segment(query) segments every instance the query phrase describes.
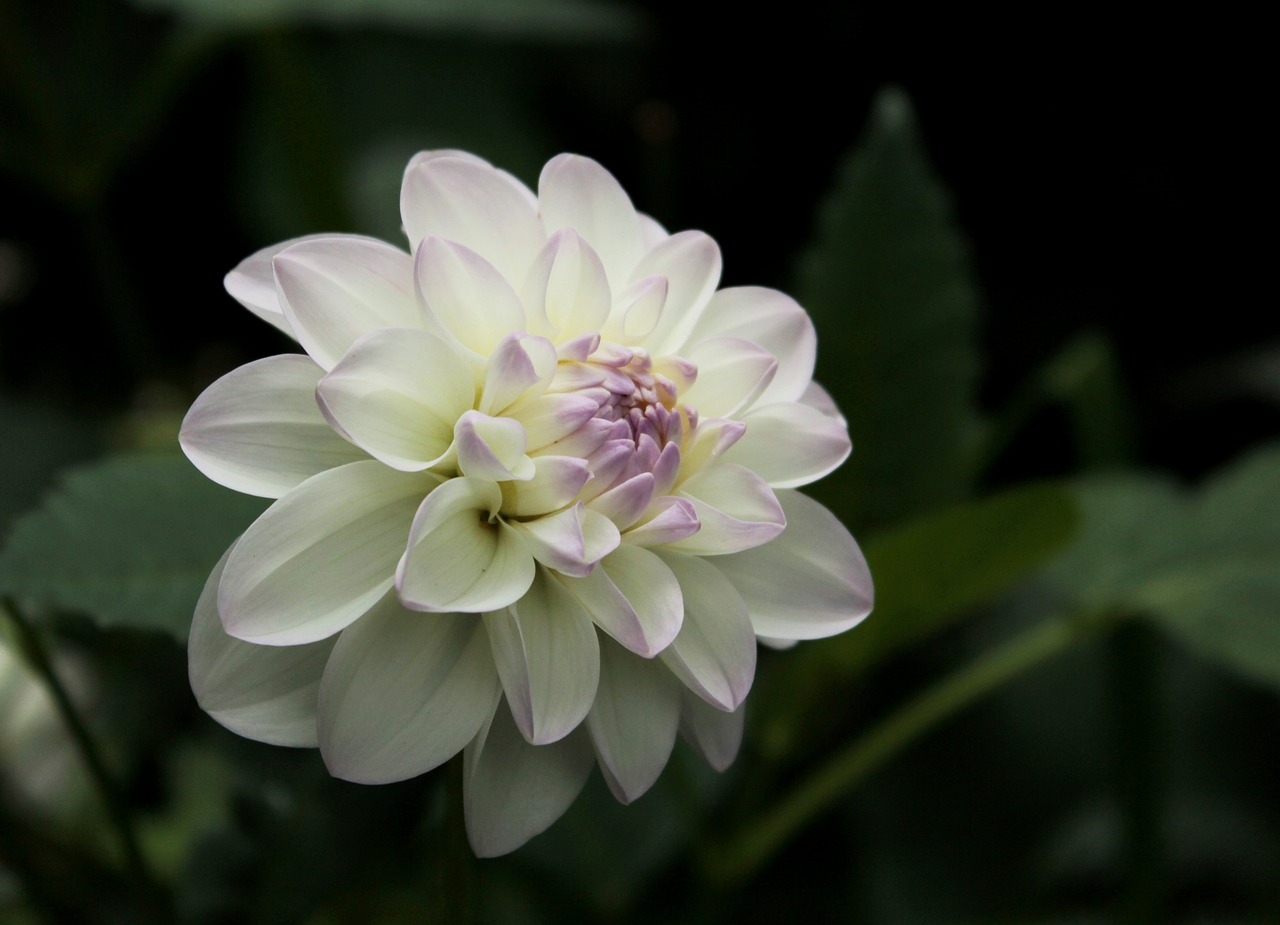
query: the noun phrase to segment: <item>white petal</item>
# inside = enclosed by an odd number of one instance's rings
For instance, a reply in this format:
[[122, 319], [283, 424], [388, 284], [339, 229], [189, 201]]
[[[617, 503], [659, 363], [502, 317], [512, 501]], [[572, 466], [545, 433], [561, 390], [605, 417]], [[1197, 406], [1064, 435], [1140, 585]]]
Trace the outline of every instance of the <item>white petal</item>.
[[518, 518], [534, 517], [558, 510], [573, 502], [592, 476], [587, 461], [577, 457], [553, 456], [538, 456], [533, 459], [535, 470], [534, 476], [526, 481], [510, 481], [501, 483], [503, 514]]
[[555, 456], [585, 458], [600, 448], [613, 434], [615, 422], [593, 417], [568, 435], [541, 447], [536, 452], [535, 456]]
[[777, 362], [772, 354], [750, 341], [730, 336], [722, 336], [701, 341], [689, 349], [685, 357], [697, 366], [697, 380], [681, 397], [682, 404], [695, 408], [703, 418], [730, 417], [755, 402], [770, 383], [777, 370]]
[[721, 457], [745, 435], [747, 428], [744, 422], [721, 418], [700, 419], [690, 438], [686, 439], [680, 450], [682, 463], [686, 476], [703, 470]]
[[382, 241], [354, 236], [334, 236], [306, 241], [280, 252], [273, 260], [276, 283], [280, 293], [282, 309], [298, 341], [323, 368], [330, 370], [357, 339], [375, 329], [389, 327], [422, 328], [423, 316], [415, 296], [412, 258]]
[[410, 609], [436, 612], [453, 611], [472, 613], [498, 609], [517, 601], [525, 592], [534, 578], [534, 560], [516, 530], [495, 518], [502, 498], [495, 483], [467, 478], [456, 478], [446, 481], [423, 501], [408, 533], [409, 544], [394, 574], [401, 602]]
[[230, 550], [210, 574], [195, 610], [188, 646], [189, 679], [199, 705], [223, 726], [243, 736], [276, 745], [313, 747], [317, 744], [316, 721], [316, 699], [321, 676], [333, 645], [332, 639], [304, 645], [280, 647], [256, 645], [233, 638], [226, 633], [217, 612], [217, 590]]
[[589, 573], [602, 558], [618, 546], [620, 538], [617, 528], [606, 517], [579, 504], [558, 513], [526, 521], [514, 521], [511, 526], [520, 532], [534, 558], [544, 565], [567, 575], [580, 577]]
[[405, 174], [420, 164], [439, 158], [458, 158], [485, 167], [492, 167], [489, 161], [469, 152], [458, 149], [433, 149], [417, 152], [410, 160], [405, 170]]
[[659, 656], [686, 686], [715, 707], [728, 711], [736, 709], [749, 692], [753, 680], [756, 661], [755, 635], [742, 598], [734, 587], [713, 565], [698, 557], [662, 553], [661, 557], [679, 581], [684, 603], [683, 624], [675, 639]]
[[263, 497], [277, 498], [318, 472], [366, 458], [366, 454], [334, 432], [316, 404], [315, 389], [323, 370], [304, 355], [283, 355], [261, 359], [237, 368], [210, 385], [191, 407], [183, 421], [179, 439], [184, 452], [196, 467], [211, 479], [234, 490]]
[[645, 517], [622, 536], [623, 543], [640, 547], [664, 545], [678, 542], [697, 534], [701, 529], [695, 505], [690, 499], [667, 497], [661, 498], [651, 506]]
[[599, 653], [595, 630], [587, 613], [555, 578], [540, 570], [531, 587], [519, 601], [504, 610], [484, 614], [484, 624], [507, 699], [522, 735], [533, 745], [553, 743], [570, 733], [585, 717], [595, 696], [599, 675]]
[[635, 282], [615, 298], [610, 321], [605, 330], [609, 339], [624, 344], [642, 344], [649, 338], [660, 322], [665, 306], [669, 285], [667, 279], [661, 276], [650, 276]]
[[651, 276], [662, 276], [668, 280], [668, 290], [661, 317], [656, 328], [647, 341], [651, 354], [658, 356], [674, 352], [677, 347], [685, 343], [712, 295], [719, 280], [722, 266], [720, 251], [714, 240], [700, 231], [684, 231], [665, 239], [646, 253], [634, 270], [629, 284]]
[[433, 322], [461, 345], [482, 357], [488, 357], [505, 335], [525, 330], [525, 313], [518, 296], [496, 268], [476, 252], [460, 244], [437, 237], [427, 237], [417, 248], [414, 271], [418, 290]]
[[645, 213], [639, 211], [638, 216], [641, 223], [644, 241], [644, 248], [646, 252], [668, 238], [670, 234], [657, 220]]
[[548, 235], [568, 227], [573, 229], [590, 243], [598, 253], [613, 287], [620, 290], [644, 251], [644, 229], [630, 199], [615, 178], [594, 160], [579, 155], [563, 154], [546, 163], [539, 180], [538, 198], [544, 226]]
[[833, 635], [856, 625], [872, 610], [874, 597], [872, 580], [865, 559], [852, 536], [826, 508], [796, 491], [779, 491], [776, 495], [787, 517], [787, 527], [779, 537], [761, 548], [714, 559], [714, 564], [742, 594], [757, 634], [784, 639], [812, 639]]
[[807, 313], [789, 296], [776, 290], [759, 287], [737, 287], [717, 291], [712, 297], [689, 339], [689, 346], [677, 352], [687, 356], [692, 346], [703, 340], [724, 335], [736, 336], [755, 343], [773, 355], [778, 361], [778, 372], [759, 400], [759, 404], [799, 400], [812, 378], [816, 353], [816, 334]]
[[679, 631], [683, 616], [683, 602], [679, 584], [670, 569], [656, 555], [643, 548], [623, 545], [603, 560], [598, 568], [582, 578], [565, 578], [563, 585], [587, 610], [593, 621], [626, 648], [645, 658], [651, 658], [667, 647]]
[[700, 527], [696, 534], [671, 544], [671, 548], [697, 555], [721, 555], [741, 551], [765, 544], [782, 533], [786, 523], [786, 518], [774, 494], [763, 480], [753, 472], [738, 465], [720, 464], [705, 470], [685, 481], [680, 487], [680, 495], [693, 504]]
[[244, 260], [224, 277], [224, 287], [229, 294], [256, 315], [276, 327], [291, 338], [296, 339], [281, 307], [271, 261], [277, 254], [293, 245], [315, 240], [335, 237], [331, 235], [310, 235], [284, 241], [259, 250]]
[[454, 421], [471, 407], [474, 397], [474, 375], [469, 364], [442, 340], [422, 330], [387, 327], [362, 337], [320, 382], [315, 394], [330, 422], [371, 455], [396, 469], [413, 471], [424, 469], [438, 461], [448, 450], [454, 438]]
[[521, 423], [510, 418], [493, 418], [476, 411], [467, 411], [458, 420], [453, 431], [459, 468], [465, 476], [497, 482], [513, 479], [526, 480], [532, 478], [536, 470], [533, 462], [526, 454], [527, 440]]
[[686, 689], [682, 694], [680, 725], [681, 735], [712, 768], [719, 772], [725, 771], [735, 760], [742, 742], [746, 707], [745, 702], [732, 712], [725, 712], [712, 706]]
[[847, 427], [847, 421], [838, 408], [834, 400], [824, 387], [816, 382], [811, 382], [806, 388], [799, 401], [828, 417], [838, 420], [843, 425]]
[[472, 615], [415, 613], [402, 608], [391, 593], [340, 636], [324, 672], [319, 695], [319, 745], [327, 768], [334, 777], [361, 783], [386, 783], [409, 778], [433, 769], [464, 749], [489, 716], [500, 686], [479, 619]]
[[608, 641], [601, 643], [599, 688], [586, 721], [604, 777], [614, 795], [620, 802], [630, 803], [645, 793], [656, 780], [665, 766], [672, 750], [679, 725], [681, 686], [668, 669], [659, 662], [641, 658]]
[[496, 415], [504, 413], [511, 405], [531, 390], [540, 395], [546, 388], [555, 372], [558, 360], [555, 346], [544, 338], [512, 333], [507, 335], [501, 340], [486, 364], [484, 386], [477, 408], [487, 414]]
[[277, 501], [250, 526], [231, 553], [218, 593], [218, 607], [228, 633], [246, 641], [275, 645], [293, 645], [325, 639], [362, 615], [390, 588], [416, 508], [439, 479], [425, 473], [403, 474], [369, 459], [315, 475]]
[[589, 421], [599, 409], [599, 402], [589, 395], [572, 394], [547, 394], [507, 409], [507, 414], [520, 422], [525, 431], [530, 450], [537, 450], [548, 446], [571, 435]]
[[509, 175], [471, 158], [437, 156], [411, 164], [404, 177], [401, 195], [401, 215], [411, 245], [416, 251], [423, 239], [434, 236], [458, 243], [482, 256], [510, 281], [520, 281], [545, 239], [531, 194]]
[[636, 523], [649, 507], [655, 492], [655, 479], [653, 473], [647, 472], [633, 477], [600, 494], [589, 503], [592, 510], [608, 518], [620, 529], [626, 529]]
[[747, 426], [743, 437], [723, 455], [722, 462], [742, 465], [758, 474], [773, 488], [793, 488], [815, 481], [838, 467], [850, 454], [852, 447], [847, 431], [842, 421], [832, 418], [809, 406], [794, 401], [758, 406], [744, 414], [741, 422]]
[[478, 857], [495, 857], [515, 850], [556, 821], [573, 802], [589, 776], [595, 762], [588, 734], [582, 727], [557, 742], [540, 746], [529, 745], [520, 734], [505, 703], [500, 702], [493, 716], [464, 752], [464, 795], [466, 826], [471, 847]]
[[531, 317], [544, 318], [552, 331], [557, 332], [557, 341], [572, 340], [586, 334], [600, 331], [609, 315], [612, 301], [608, 277], [600, 258], [587, 242], [572, 230], [566, 229], [553, 235], [532, 265], [523, 287], [524, 301]]

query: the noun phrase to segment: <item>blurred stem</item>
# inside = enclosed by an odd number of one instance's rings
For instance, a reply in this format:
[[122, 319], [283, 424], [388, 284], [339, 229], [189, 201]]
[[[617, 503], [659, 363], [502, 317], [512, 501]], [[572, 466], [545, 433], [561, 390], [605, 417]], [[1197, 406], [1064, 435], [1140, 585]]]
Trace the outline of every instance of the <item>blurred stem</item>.
[[1037, 626], [977, 659], [914, 697], [840, 751], [761, 818], [749, 821], [738, 833], [701, 857], [705, 877], [725, 887], [745, 882], [788, 841], [887, 762], [949, 718], [1029, 670], [1053, 658], [1099, 632], [1104, 624], [1096, 615], [1083, 615], [1067, 620], [1052, 620]]
[[154, 881], [147, 868], [132, 821], [117, 787], [106, 766], [101, 753], [65, 687], [58, 677], [48, 653], [38, 634], [12, 602], [5, 598], [0, 604], [12, 627], [16, 641], [27, 662], [49, 690], [62, 720], [92, 781], [118, 839], [130, 875], [143, 897], [153, 894]]
[[1108, 661], [1114, 760], [1114, 783], [1122, 821], [1125, 886], [1120, 907], [1120, 920], [1131, 925], [1153, 925], [1165, 921], [1165, 850], [1162, 825], [1165, 781], [1162, 743], [1164, 739], [1159, 642], [1152, 629], [1135, 621], [1121, 627], [1109, 642]]
[[1061, 405], [1070, 417], [1075, 447], [1082, 467], [1087, 470], [1114, 468], [1132, 463], [1136, 454], [1133, 433], [1133, 415], [1130, 400], [1113, 344], [1103, 331], [1088, 330], [1079, 334], [1024, 382], [996, 416], [974, 461], [974, 476], [982, 476], [1000, 458], [1027, 424], [1047, 406]]

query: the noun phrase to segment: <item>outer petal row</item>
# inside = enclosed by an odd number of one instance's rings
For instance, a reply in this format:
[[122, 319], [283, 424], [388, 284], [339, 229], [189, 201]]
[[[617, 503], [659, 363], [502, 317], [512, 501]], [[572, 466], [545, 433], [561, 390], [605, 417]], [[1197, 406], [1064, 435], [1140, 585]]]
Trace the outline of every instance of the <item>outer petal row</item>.
[[315, 475], [277, 501], [250, 526], [231, 552], [218, 591], [218, 608], [227, 631], [238, 638], [257, 643], [290, 646], [324, 639], [358, 619], [391, 587], [396, 563], [404, 551], [405, 540], [418, 505], [440, 480], [426, 473], [402, 474], [371, 460], [346, 465]]
[[504, 702], [499, 702], [491, 717], [464, 752], [464, 798], [466, 825], [471, 846], [479, 857], [494, 857], [511, 852], [555, 822], [574, 801], [590, 774], [594, 761], [590, 738], [581, 726], [564, 738], [548, 745], [532, 746], [522, 736]]
[[524, 738], [536, 746], [558, 741], [575, 729], [586, 715], [596, 695], [600, 664], [595, 631], [587, 614], [558, 581], [541, 569], [530, 588], [517, 603], [502, 611], [483, 615], [492, 653], [513, 715]]
[[334, 776], [362, 783], [386, 783], [415, 776], [440, 765], [465, 748], [489, 716], [499, 685], [483, 630], [476, 616], [460, 614], [421, 614], [405, 610], [390, 593], [381, 602], [341, 634], [326, 667], [318, 694], [319, 743], [326, 765]]
[[307, 240], [279, 252], [272, 261], [281, 308], [295, 336], [307, 351], [324, 369], [331, 369], [356, 340], [374, 330], [390, 327], [423, 327], [423, 315], [416, 301], [412, 260], [408, 254], [376, 239], [353, 236], [332, 236]]
[[439, 460], [453, 443], [455, 423], [474, 403], [473, 373], [469, 365], [447, 344], [421, 329], [387, 328], [363, 336], [319, 383], [315, 393], [321, 409], [332, 426], [370, 454], [395, 469], [418, 472]]
[[209, 478], [235, 490], [263, 497], [278, 498], [313, 475], [366, 457], [365, 453], [335, 433], [318, 408], [314, 391], [324, 371], [306, 356], [291, 354], [265, 358], [239, 367], [210, 385], [192, 405], [183, 422], [179, 439], [186, 456]]
[[412, 247], [416, 252], [424, 238], [433, 236], [457, 243], [478, 254], [495, 267], [510, 283], [519, 284], [545, 238], [532, 194], [509, 174], [496, 169], [479, 159], [450, 152], [437, 152], [416, 157], [406, 170], [401, 193], [401, 215]]
[[231, 552], [230, 548], [212, 571], [196, 607], [188, 647], [190, 683], [200, 706], [222, 725], [239, 734], [271, 744], [314, 748], [318, 744], [316, 725], [316, 699], [321, 675], [333, 646], [333, 640], [288, 647], [267, 647], [244, 642], [226, 634], [217, 611], [217, 589]]
[[787, 518], [788, 528], [770, 543], [759, 548], [708, 560], [741, 594], [756, 634], [779, 639], [815, 639], [837, 634], [859, 623], [871, 610], [874, 599], [872, 579], [866, 561], [853, 538], [834, 515], [818, 503], [795, 491], [778, 491], [777, 497]]

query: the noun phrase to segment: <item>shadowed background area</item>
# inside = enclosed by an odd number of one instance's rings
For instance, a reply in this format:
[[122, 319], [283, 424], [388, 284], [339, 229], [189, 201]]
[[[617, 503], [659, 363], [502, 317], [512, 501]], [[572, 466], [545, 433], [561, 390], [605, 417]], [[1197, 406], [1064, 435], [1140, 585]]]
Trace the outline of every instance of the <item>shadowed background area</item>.
[[[1264, 245], [1241, 218], [1262, 187], [1258, 132], [1237, 110], [1258, 58], [1210, 25], [1159, 21], [1100, 7], [1007, 16], [906, 4], [794, 5], [765, 17], [692, 15], [685, 4], [431, 0], [133, 0], [0, 1], [0, 592], [0, 921], [409, 922], [440, 919], [448, 869], [438, 850], [444, 772], [382, 788], [331, 781], [317, 756], [240, 741], [199, 712], [186, 685], [184, 643], [193, 600], [218, 555], [264, 506], [207, 483], [176, 452], [177, 425], [196, 394], [232, 367], [292, 346], [224, 293], [221, 276], [255, 249], [300, 234], [341, 230], [401, 241], [397, 197], [403, 164], [421, 148], [466, 148], [534, 185], [542, 163], [561, 150], [594, 156], [668, 229], [705, 229], [725, 253], [724, 285], [769, 285], [794, 294], [815, 317], [819, 376], [849, 418], [855, 457], [812, 490], [862, 541], [878, 583], [878, 611], [845, 637], [762, 656], [742, 756], [719, 777], [681, 747], [652, 793], [622, 809], [597, 777], [562, 821], [517, 853], [471, 871], [481, 920], [521, 923], [577, 921], [1106, 922], [1262, 923], [1280, 915], [1280, 767], [1270, 747], [1280, 725], [1280, 326], [1256, 279]], [[25, 628], [33, 631], [102, 754], [153, 881], [140, 886], [44, 685]]]

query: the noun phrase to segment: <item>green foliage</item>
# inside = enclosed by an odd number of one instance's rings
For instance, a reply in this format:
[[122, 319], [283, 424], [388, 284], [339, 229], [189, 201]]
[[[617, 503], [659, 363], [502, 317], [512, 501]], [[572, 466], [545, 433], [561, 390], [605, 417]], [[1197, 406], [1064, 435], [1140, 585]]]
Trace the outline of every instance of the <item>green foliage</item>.
[[1077, 544], [1049, 572], [1049, 582], [1069, 606], [1144, 616], [1197, 652], [1251, 679], [1280, 687], [1280, 492], [1280, 447], [1272, 446], [1249, 455], [1194, 493], [1184, 493], [1167, 481], [1150, 475], [1085, 481], [1078, 490], [1084, 521]]
[[[338, 43], [318, 36], [306, 42], [282, 35], [262, 38], [251, 46], [255, 78], [245, 116], [245, 134], [255, 141], [239, 150], [239, 204], [258, 241], [267, 242], [313, 232], [315, 228], [351, 229], [397, 243], [402, 237], [398, 192], [406, 163], [415, 152], [433, 148], [460, 148], [479, 153], [528, 182], [535, 183], [542, 163], [557, 150], [537, 114], [525, 62], [508, 49], [464, 40], [413, 42], [401, 39], [346, 37]], [[424, 66], [423, 44], [429, 44], [430, 67]], [[372, 97], [365, 88], [381, 88]]]
[[990, 602], [1033, 573], [1073, 540], [1079, 520], [1076, 502], [1068, 488], [1050, 483], [1017, 488], [982, 500], [954, 506], [874, 536], [864, 549], [877, 585], [877, 608], [856, 633], [846, 634], [823, 644], [824, 657], [851, 671], [865, 670], [893, 653], [944, 628], [981, 605]]
[[0, 558], [0, 593], [30, 600], [44, 606], [83, 612], [95, 618], [101, 625], [160, 630], [184, 640], [194, 606], [206, 578], [223, 551], [266, 506], [263, 500], [236, 494], [209, 481], [181, 457], [125, 457], [73, 470], [38, 510], [18, 519]]
[[48, 484], [54, 472], [91, 454], [99, 443], [99, 434], [84, 421], [12, 398], [0, 395], [0, 444], [10, 449], [0, 455], [0, 531], [6, 529], [11, 518], [30, 508]]
[[818, 496], [858, 529], [919, 513], [965, 496], [978, 423], [975, 398], [979, 359], [975, 343], [979, 300], [965, 247], [952, 219], [949, 197], [927, 161], [910, 103], [901, 91], [887, 90], [876, 99], [867, 135], [842, 168], [835, 188], [821, 208], [816, 240], [801, 263], [797, 297], [813, 316], [821, 341], [817, 378], [827, 387], [848, 419], [856, 452], [832, 487], [818, 488]]
[[871, 615], [854, 631], [802, 647], [789, 655], [777, 683], [788, 692], [785, 696], [760, 698], [767, 715], [766, 738], [772, 748], [784, 749], [796, 726], [794, 719], [890, 656], [945, 629], [1028, 578], [1066, 548], [1076, 534], [1079, 516], [1072, 490], [1056, 484], [1023, 486], [982, 500], [959, 504], [877, 534], [863, 545], [876, 585], [876, 605]]

